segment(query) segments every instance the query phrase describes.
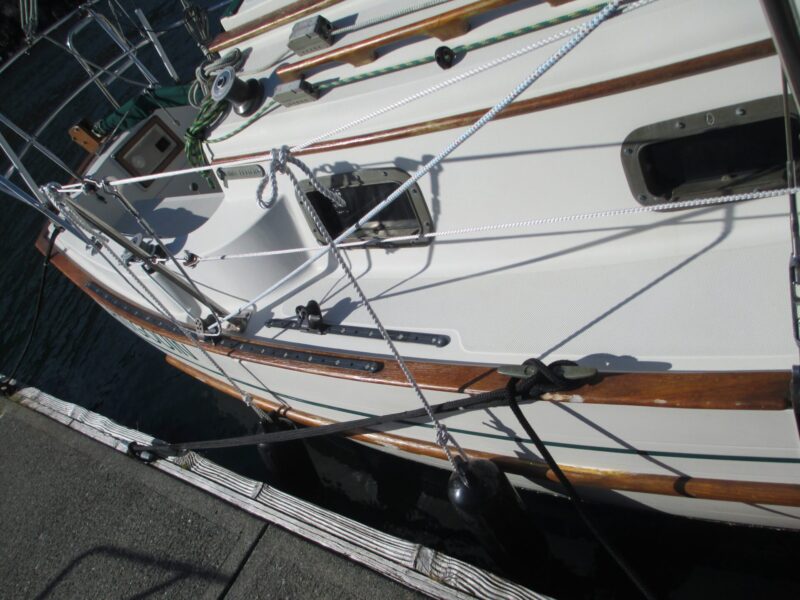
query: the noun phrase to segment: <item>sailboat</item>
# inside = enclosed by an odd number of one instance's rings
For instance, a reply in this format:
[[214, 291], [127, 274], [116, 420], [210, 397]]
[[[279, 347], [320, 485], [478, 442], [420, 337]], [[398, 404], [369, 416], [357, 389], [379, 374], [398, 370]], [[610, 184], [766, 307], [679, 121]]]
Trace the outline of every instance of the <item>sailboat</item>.
[[357, 0], [243, 0], [222, 21], [224, 31], [210, 42], [193, 91], [196, 106], [180, 106], [150, 91], [155, 108], [136, 122], [123, 106], [96, 127], [78, 126], [72, 136], [89, 152], [85, 167], [73, 183], [34, 183], [6, 142], [3, 146], [31, 187], [29, 193], [6, 182], [3, 188], [46, 214], [51, 222], [36, 244], [59, 270], [128, 329], [164, 353], [170, 365], [261, 410], [312, 428], [398, 412], [407, 416], [349, 433], [350, 439], [407, 459], [458, 471], [465, 460], [489, 459], [518, 487], [562, 495], [562, 475], [588, 500], [730, 523], [800, 529], [800, 454], [798, 386], [796, 162], [800, 146], [795, 4], [738, 0], [543, 1], [443, 0], [406, 4]]

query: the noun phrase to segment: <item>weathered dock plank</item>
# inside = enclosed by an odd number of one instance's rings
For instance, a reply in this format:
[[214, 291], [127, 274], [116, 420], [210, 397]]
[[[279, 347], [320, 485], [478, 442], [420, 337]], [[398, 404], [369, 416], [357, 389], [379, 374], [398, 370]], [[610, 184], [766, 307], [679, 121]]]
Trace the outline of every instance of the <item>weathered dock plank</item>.
[[437, 598], [544, 598], [532, 591], [436, 551], [381, 532], [288, 495], [268, 485], [237, 475], [193, 453], [177, 459], [159, 460], [147, 466], [123, 454], [130, 440], [148, 444], [153, 438], [31, 388], [23, 388], [10, 401], [0, 395], [0, 598], [93, 597], [245, 598], [372, 597], [418, 598], [424, 595]]

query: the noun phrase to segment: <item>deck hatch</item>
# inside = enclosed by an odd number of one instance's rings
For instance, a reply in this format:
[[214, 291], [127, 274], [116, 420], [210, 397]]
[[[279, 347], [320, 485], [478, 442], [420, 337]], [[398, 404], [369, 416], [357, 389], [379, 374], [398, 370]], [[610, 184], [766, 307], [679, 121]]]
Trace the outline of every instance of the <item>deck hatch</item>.
[[[316, 211], [331, 236], [335, 238], [392, 193], [410, 177], [407, 172], [394, 168], [382, 169], [366, 169], [317, 178], [322, 185], [338, 191], [346, 203], [346, 209], [338, 212], [326, 197], [316, 191], [309, 180], [300, 181], [300, 188]], [[344, 241], [373, 241], [378, 243], [387, 238], [398, 236], [419, 236], [414, 239], [400, 242], [396, 245], [417, 245], [430, 243], [430, 238], [420, 237], [433, 230], [431, 217], [419, 186], [414, 184], [400, 197]], [[307, 213], [306, 218], [318, 242], [323, 245], [326, 240]]]
[[[679, 117], [636, 129], [626, 138], [621, 149], [622, 164], [632, 193], [640, 204], [649, 205], [675, 201], [780, 188], [786, 186], [786, 150], [782, 99], [776, 96]], [[790, 119], [796, 160], [798, 156], [800, 126], [796, 113]]]

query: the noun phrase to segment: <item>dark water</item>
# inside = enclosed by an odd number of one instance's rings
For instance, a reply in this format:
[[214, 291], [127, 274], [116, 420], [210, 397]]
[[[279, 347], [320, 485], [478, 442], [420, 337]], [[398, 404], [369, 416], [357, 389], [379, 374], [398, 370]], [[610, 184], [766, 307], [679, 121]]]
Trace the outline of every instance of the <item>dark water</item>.
[[[282, 483], [291, 492], [387, 532], [431, 546], [468, 561], [511, 576], [537, 590], [562, 598], [637, 598], [637, 592], [576, 517], [568, 502], [524, 493], [531, 518], [544, 535], [544, 543], [524, 539], [525, 572], [494, 559], [461, 524], [446, 500], [447, 473], [392, 458], [344, 440], [316, 440], [307, 445], [313, 467]], [[127, 425], [171, 441], [206, 439], [256, 432], [259, 423], [242, 403], [219, 393], [169, 367], [159, 353], [117, 323], [55, 270], [50, 270], [40, 322], [32, 347], [16, 375], [23, 381]], [[597, 524], [659, 596], [673, 598], [800, 598], [800, 537], [796, 533], [733, 527], [608, 508], [592, 508]], [[14, 365], [30, 329], [42, 258], [32, 245], [43, 223], [40, 215], [3, 195], [0, 199], [0, 372], [8, 372]], [[84, 76], [51, 45], [40, 45], [1, 78], [0, 111], [25, 129], [32, 130], [65, 91]], [[81, 118], [98, 119], [107, 109], [102, 96], [92, 87], [79, 99], [77, 111], [57, 121], [42, 141], [75, 166], [82, 154], [67, 138], [66, 129]], [[254, 449], [208, 453], [212, 459], [247, 476], [268, 481], [275, 474], [267, 472]], [[188, 79], [202, 56], [182, 29], [174, 30], [167, 46], [179, 72]], [[176, 3], [140, 2], [157, 29], [177, 19]], [[31, 152], [27, 161], [37, 181], [65, 180], [60, 172]], [[96, 62], [110, 50], [90, 35], [82, 40]], [[112, 88], [118, 98], [127, 98], [132, 90], [118, 84]], [[150, 55], [153, 72], [167, 77]], [[544, 545], [548, 558], [538, 560]], [[5, 131], [16, 147], [20, 141]]]

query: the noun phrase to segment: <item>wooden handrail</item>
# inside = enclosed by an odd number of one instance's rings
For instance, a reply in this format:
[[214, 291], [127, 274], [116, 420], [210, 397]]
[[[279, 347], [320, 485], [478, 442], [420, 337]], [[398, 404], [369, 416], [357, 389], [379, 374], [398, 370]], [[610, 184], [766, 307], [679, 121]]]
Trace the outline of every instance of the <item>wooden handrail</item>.
[[237, 45], [244, 41], [281, 26], [310, 15], [318, 11], [341, 2], [343, 0], [299, 0], [275, 11], [271, 12], [252, 22], [246, 23], [238, 27], [222, 33], [215, 37], [210, 46], [210, 50], [217, 51]]
[[[499, 114], [495, 119], [503, 119], [555, 108], [665, 83], [674, 80], [775, 55], [775, 49], [771, 40], [763, 40], [741, 46], [630, 74], [512, 103], [507, 109]], [[490, 108], [486, 107], [478, 110], [424, 121], [390, 129], [376, 131], [354, 136], [324, 140], [299, 151], [296, 155], [303, 155], [340, 150], [392, 141], [471, 125]], [[213, 165], [223, 165], [229, 162], [266, 155], [265, 150], [259, 152], [221, 157], [214, 160]]]
[[[345, 62], [357, 66], [368, 64], [376, 59], [378, 49], [387, 45], [416, 36], [434, 37], [443, 41], [461, 35], [469, 30], [469, 19], [475, 16], [503, 6], [519, 3], [519, 0], [480, 0], [467, 5], [366, 39], [361, 41], [328, 51], [301, 61], [278, 68], [276, 73], [282, 81], [290, 81], [298, 79], [308, 71], [328, 64]], [[527, 3], [520, 3], [519, 8], [527, 8]]]

